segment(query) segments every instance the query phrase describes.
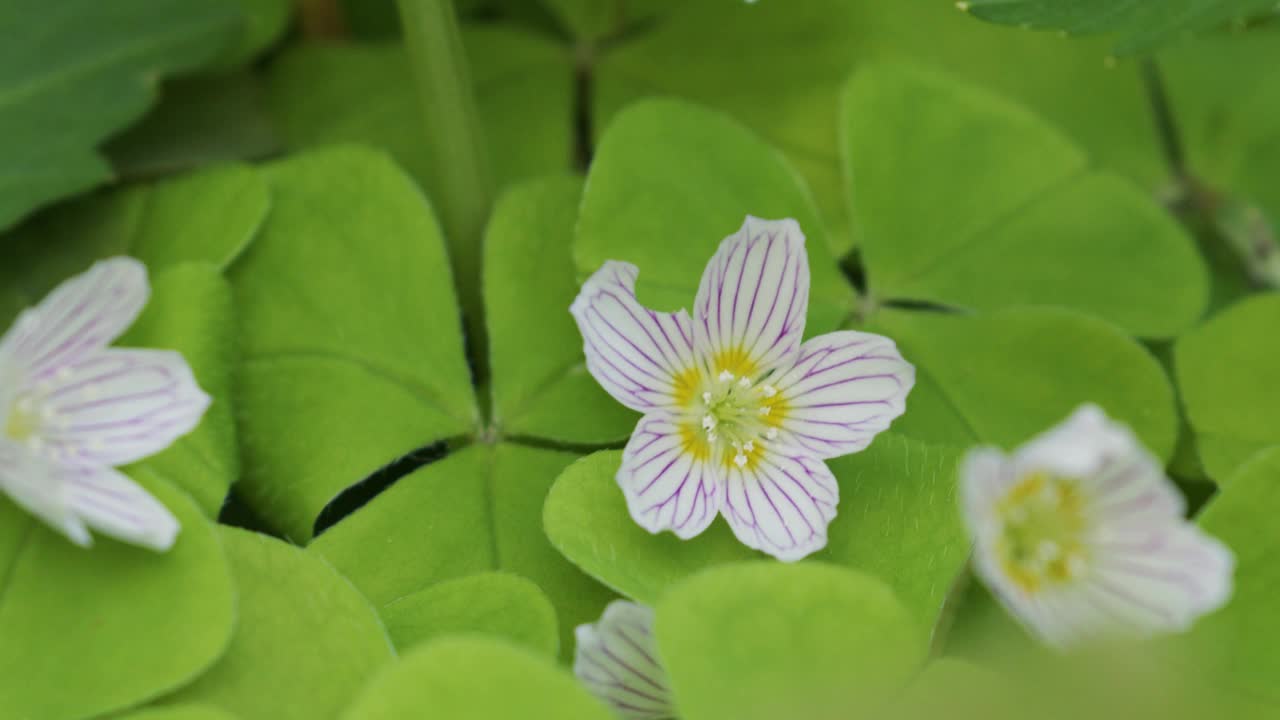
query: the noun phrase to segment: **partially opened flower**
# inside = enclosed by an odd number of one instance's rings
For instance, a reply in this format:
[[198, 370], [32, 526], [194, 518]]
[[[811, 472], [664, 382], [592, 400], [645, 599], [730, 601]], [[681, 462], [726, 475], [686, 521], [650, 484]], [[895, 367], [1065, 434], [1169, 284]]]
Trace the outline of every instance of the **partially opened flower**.
[[1098, 407], [1086, 404], [1059, 426], [1031, 440], [1008, 457], [994, 447], [971, 450], [960, 467], [963, 511], [975, 541], [974, 568], [1014, 616], [1047, 642], [1060, 648], [1100, 639], [1185, 630], [1201, 615], [1221, 607], [1231, 595], [1234, 557], [1227, 547], [1184, 519], [1184, 501], [1154, 458], [1126, 428], [1108, 419]]
[[616, 600], [607, 607], [601, 619], [594, 625], [581, 625], [576, 630], [574, 672], [590, 691], [617, 711], [622, 717], [652, 719], [674, 717], [665, 672], [658, 660], [653, 634], [654, 613], [650, 608], [623, 600]]
[[640, 306], [633, 292], [639, 269], [625, 262], [609, 261], [588, 280], [570, 309], [584, 337], [587, 368], [616, 400], [644, 414], [627, 445], [617, 477], [634, 520], [652, 533], [668, 529], [684, 540], [698, 535], [722, 512], [740, 541], [784, 560], [796, 560], [826, 545], [827, 526], [836, 514], [839, 487], [823, 460], [861, 450], [905, 410], [905, 398], [914, 383], [914, 370], [888, 338], [855, 331], [834, 332], [802, 342], [808, 303], [809, 271], [803, 236], [795, 220], [767, 221], [749, 217], [739, 231], [725, 239], [704, 271], [691, 318], [689, 312], [659, 313]]
[[179, 531], [178, 522], [166, 508], [132, 480], [114, 469], [161, 451], [197, 425], [209, 403], [181, 355], [167, 351], [108, 348], [134, 321], [150, 296], [145, 267], [133, 259], [117, 258], [97, 263], [84, 274], [64, 282], [35, 307], [24, 311], [0, 341], [0, 491], [81, 546], [91, 545], [89, 528], [131, 543], [158, 550], [169, 549]]

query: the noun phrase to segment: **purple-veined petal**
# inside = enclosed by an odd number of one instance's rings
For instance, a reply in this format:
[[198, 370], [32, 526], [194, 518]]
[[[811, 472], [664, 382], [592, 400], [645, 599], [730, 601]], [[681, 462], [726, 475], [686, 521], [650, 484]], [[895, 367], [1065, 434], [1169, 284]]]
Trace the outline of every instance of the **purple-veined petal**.
[[802, 447], [818, 458], [836, 457], [864, 449], [874, 437], [905, 411], [905, 400], [915, 381], [915, 367], [904, 360], [893, 341], [883, 336], [853, 331], [840, 331], [813, 338], [802, 345], [795, 365], [771, 382], [777, 391], [776, 418], [789, 441]]
[[26, 383], [34, 383], [49, 378], [61, 368], [78, 361], [110, 344], [132, 324], [148, 300], [150, 292], [145, 266], [133, 258], [117, 257], [96, 263], [88, 271], [64, 282], [50, 293], [40, 304], [21, 313], [14, 325], [0, 342], [0, 357], [19, 368]]
[[184, 358], [174, 351], [106, 349], [64, 367], [33, 396], [32, 410], [39, 424], [34, 437], [50, 458], [66, 464], [119, 466], [150, 456], [168, 447], [175, 440], [195, 428], [211, 400], [197, 384]]
[[581, 625], [575, 629], [576, 643], [574, 673], [591, 692], [609, 705], [623, 717], [641, 719], [669, 718], [674, 716], [665, 672], [658, 661], [653, 633], [653, 611], [647, 607], [623, 600], [616, 600], [607, 607], [601, 619], [594, 625]]
[[709, 526], [721, 508], [724, 496], [724, 483], [709, 455], [709, 448], [699, 442], [695, 431], [672, 417], [659, 412], [647, 415], [640, 420], [625, 449], [617, 480], [625, 495], [630, 513], [635, 521], [651, 533], [669, 530], [684, 540], [699, 534]]
[[67, 501], [68, 493], [57, 467], [19, 444], [0, 438], [0, 489], [14, 502], [81, 547], [89, 547], [93, 542], [86, 526]]
[[1184, 502], [1155, 459], [1125, 427], [1111, 421], [1098, 408], [1086, 405], [1058, 426], [1033, 439], [1008, 457], [989, 447], [971, 451], [960, 468], [965, 518], [975, 539], [974, 567], [998, 598], [1023, 625], [1051, 645], [1065, 648], [1097, 640], [1184, 631], [1201, 615], [1221, 607], [1231, 597], [1234, 557], [1227, 547], [1184, 519]]
[[826, 546], [828, 525], [835, 516], [839, 491], [837, 482], [824, 462], [795, 448], [775, 444], [758, 449], [742, 467], [730, 462], [726, 474], [726, 498], [722, 512], [736, 536], [747, 546], [767, 553], [783, 561], [795, 561]]
[[68, 506], [89, 526], [101, 533], [128, 543], [163, 552], [171, 548], [180, 528], [178, 521], [167, 508], [131, 479], [116, 470], [106, 467], [65, 467], [60, 470], [65, 482]]
[[583, 337], [588, 370], [601, 386], [623, 405], [641, 412], [662, 408], [672, 409], [688, 404], [696, 388], [698, 369], [694, 362], [691, 320], [687, 312], [661, 313], [645, 308], [636, 300], [634, 289], [639, 270], [628, 262], [608, 261], [587, 280], [570, 309]]
[[756, 379], [771, 370], [789, 366], [795, 359], [804, 332], [810, 282], [804, 236], [795, 220], [768, 221], [748, 216], [740, 230], [724, 240], [704, 271], [695, 303], [694, 320], [695, 342], [709, 373], [714, 377], [724, 372]]
[[1022, 466], [1046, 470], [1062, 476], [1083, 478], [1092, 476], [1100, 472], [1104, 466], [1118, 459], [1147, 454], [1129, 428], [1110, 420], [1100, 407], [1087, 402], [1078, 408], [1061, 423], [1031, 439], [1016, 451], [1015, 460]]
[[1101, 543], [1095, 546], [1096, 558], [1089, 575], [1084, 579], [1097, 606], [1106, 613], [1119, 632], [1142, 635], [1186, 630], [1198, 617], [1221, 607], [1230, 598], [1233, 587], [1234, 555], [1224, 544], [1188, 523], [1173, 519], [1161, 527], [1150, 528], [1140, 540], [1132, 538], [1126, 542]]

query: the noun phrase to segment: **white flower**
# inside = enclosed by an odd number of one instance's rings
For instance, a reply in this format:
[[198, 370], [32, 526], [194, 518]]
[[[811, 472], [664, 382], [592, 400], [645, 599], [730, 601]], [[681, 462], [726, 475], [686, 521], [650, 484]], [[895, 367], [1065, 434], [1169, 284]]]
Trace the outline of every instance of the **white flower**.
[[653, 633], [653, 612], [649, 607], [618, 599], [610, 604], [596, 625], [580, 625], [575, 632], [577, 642], [574, 663], [574, 673], [590, 691], [626, 718], [653, 719], [674, 717], [665, 671], [658, 661]]
[[839, 486], [822, 460], [862, 450], [905, 409], [905, 397], [914, 384], [914, 367], [903, 360], [891, 339], [851, 330], [832, 333], [802, 342], [810, 281], [803, 234], [795, 220], [765, 221], [750, 216], [739, 231], [725, 239], [705, 269], [695, 302], [695, 312], [658, 313], [640, 306], [633, 292], [639, 269], [625, 262], [609, 261], [587, 281], [570, 309], [584, 338], [587, 367], [598, 382], [619, 402], [644, 414], [626, 447], [618, 478], [634, 520], [652, 533], [670, 529], [682, 540], [698, 535], [722, 512], [741, 542], [791, 562], [825, 546], [828, 525], [836, 513]]
[[1229, 548], [1184, 519], [1184, 499], [1163, 473], [1159, 461], [1143, 448], [1127, 428], [1109, 420], [1097, 406], [1084, 405], [1059, 426], [1028, 442], [1009, 457], [994, 448], [976, 448], [965, 457], [960, 470], [963, 511], [975, 541], [975, 570], [1016, 618], [1051, 645], [1066, 647], [1100, 639], [1186, 630], [1197, 617], [1221, 607], [1231, 595], [1234, 558]]
[[210, 401], [196, 383], [183, 357], [175, 352], [108, 348], [134, 321], [150, 296], [145, 267], [133, 259], [116, 258], [96, 263], [90, 270], [61, 284], [36, 307], [25, 310], [0, 341], [0, 491], [81, 546], [91, 546], [90, 528], [127, 542], [162, 551], [171, 547], [180, 528], [174, 516], [135, 482], [114, 469], [161, 451], [197, 425]]

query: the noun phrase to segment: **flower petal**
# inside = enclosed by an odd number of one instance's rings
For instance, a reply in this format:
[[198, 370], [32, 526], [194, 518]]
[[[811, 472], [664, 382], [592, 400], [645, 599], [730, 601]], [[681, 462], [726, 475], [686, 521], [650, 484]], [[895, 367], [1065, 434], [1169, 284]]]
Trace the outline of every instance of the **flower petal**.
[[18, 505], [34, 515], [81, 547], [88, 547], [93, 543], [90, 534], [83, 522], [69, 505], [66, 499], [65, 485], [55, 467], [36, 454], [15, 443], [0, 440], [0, 489]]
[[23, 312], [0, 343], [0, 363], [5, 359], [23, 369], [26, 381], [35, 382], [47, 377], [59, 369], [109, 345], [131, 325], [147, 302], [150, 293], [145, 266], [133, 258], [119, 257], [98, 262], [87, 271], [62, 283], [38, 305]]
[[694, 330], [697, 346], [712, 377], [724, 372], [756, 379], [771, 370], [790, 365], [798, 352], [805, 326], [810, 280], [804, 236], [795, 220], [768, 221], [748, 216], [741, 229], [724, 240], [704, 271], [696, 299]]
[[180, 528], [178, 521], [167, 508], [131, 479], [111, 468], [67, 468], [62, 469], [67, 489], [67, 503], [86, 524], [102, 533], [128, 543], [164, 552], [172, 547]]
[[171, 351], [107, 349], [63, 367], [32, 399], [40, 425], [33, 436], [50, 458], [66, 464], [120, 466], [160, 452], [198, 424], [211, 399], [199, 388], [183, 356]]
[[577, 643], [574, 662], [574, 674], [597, 696], [626, 718], [668, 718], [674, 716], [665, 671], [658, 662], [653, 631], [653, 610], [624, 600], [616, 600], [607, 607], [600, 621], [594, 625], [581, 625], [575, 631]]
[[639, 270], [630, 263], [611, 261], [606, 263], [585, 283], [570, 309], [583, 336], [588, 369], [600, 385], [623, 405], [640, 412], [685, 405], [692, 397], [696, 382], [691, 323], [688, 312], [660, 313], [645, 308], [636, 301], [634, 289]]
[[764, 551], [783, 561], [794, 561], [824, 547], [827, 541], [827, 527], [836, 514], [839, 490], [837, 482], [825, 463], [818, 459], [788, 447], [773, 445], [758, 449], [742, 467], [730, 464], [725, 481], [726, 495], [723, 513], [736, 536], [748, 547]]
[[772, 382], [777, 391], [776, 418], [790, 442], [797, 444], [819, 458], [837, 457], [864, 449], [874, 437], [905, 411], [905, 400], [915, 383], [915, 367], [903, 359], [894, 342], [883, 336], [853, 331], [840, 331], [814, 338], [802, 344], [796, 364]]
[[1100, 407], [1092, 404], [1084, 404], [1078, 408], [1065, 420], [1051, 429], [1035, 437], [1019, 448], [1015, 455], [1016, 462], [1023, 467], [1045, 470], [1066, 477], [1085, 478], [1100, 472], [1104, 465], [1117, 459], [1148, 455], [1129, 428], [1109, 419]]
[[1099, 546], [1097, 550], [1098, 562], [1087, 582], [1096, 605], [1111, 616], [1112, 623], [1122, 630], [1142, 635], [1186, 630], [1199, 616], [1222, 607], [1231, 596], [1235, 562], [1233, 553], [1223, 544], [1189, 523], [1173, 521], [1160, 528], [1151, 528], [1143, 542], [1112, 543]]
[[705, 445], [699, 445], [696, 433], [665, 414], [653, 413], [641, 419], [626, 446], [617, 479], [625, 494], [630, 512], [635, 521], [651, 533], [669, 529], [682, 539], [692, 538], [707, 528], [720, 510], [724, 495], [724, 483], [718, 476]]

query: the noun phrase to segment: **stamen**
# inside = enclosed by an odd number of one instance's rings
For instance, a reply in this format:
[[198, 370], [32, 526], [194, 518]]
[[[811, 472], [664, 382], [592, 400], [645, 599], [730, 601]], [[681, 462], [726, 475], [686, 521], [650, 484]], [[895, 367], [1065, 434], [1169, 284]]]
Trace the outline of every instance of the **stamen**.
[[746, 455], [740, 452], [734, 457], [734, 462], [739, 468], [743, 467], [747, 463], [748, 459]]
[[748, 388], [752, 385], [750, 379], [744, 376], [738, 380], [738, 385], [743, 388]]
[[758, 413], [763, 416], [768, 416], [771, 412], [771, 406], [764, 406], [758, 409]]
[[751, 441], [747, 441], [742, 448], [745, 452], [749, 453], [754, 451], [754, 443]]
[[703, 417], [702, 421], [702, 425], [703, 429], [708, 430], [712, 430], [716, 427], [717, 423], [716, 419], [712, 415], [708, 414]]
[[718, 377], [720, 382], [732, 382], [735, 378], [734, 374], [727, 370], [723, 370]]
[[763, 395], [767, 398], [772, 398], [777, 394], [777, 390], [772, 385], [766, 384], [761, 385], [761, 391]]
[[707, 391], [703, 392], [702, 396], [704, 403], [709, 404], [712, 402], [713, 397], [711, 392]]
[[770, 427], [766, 432], [766, 437], [771, 440], [777, 439], [778, 432], [777, 428]]

